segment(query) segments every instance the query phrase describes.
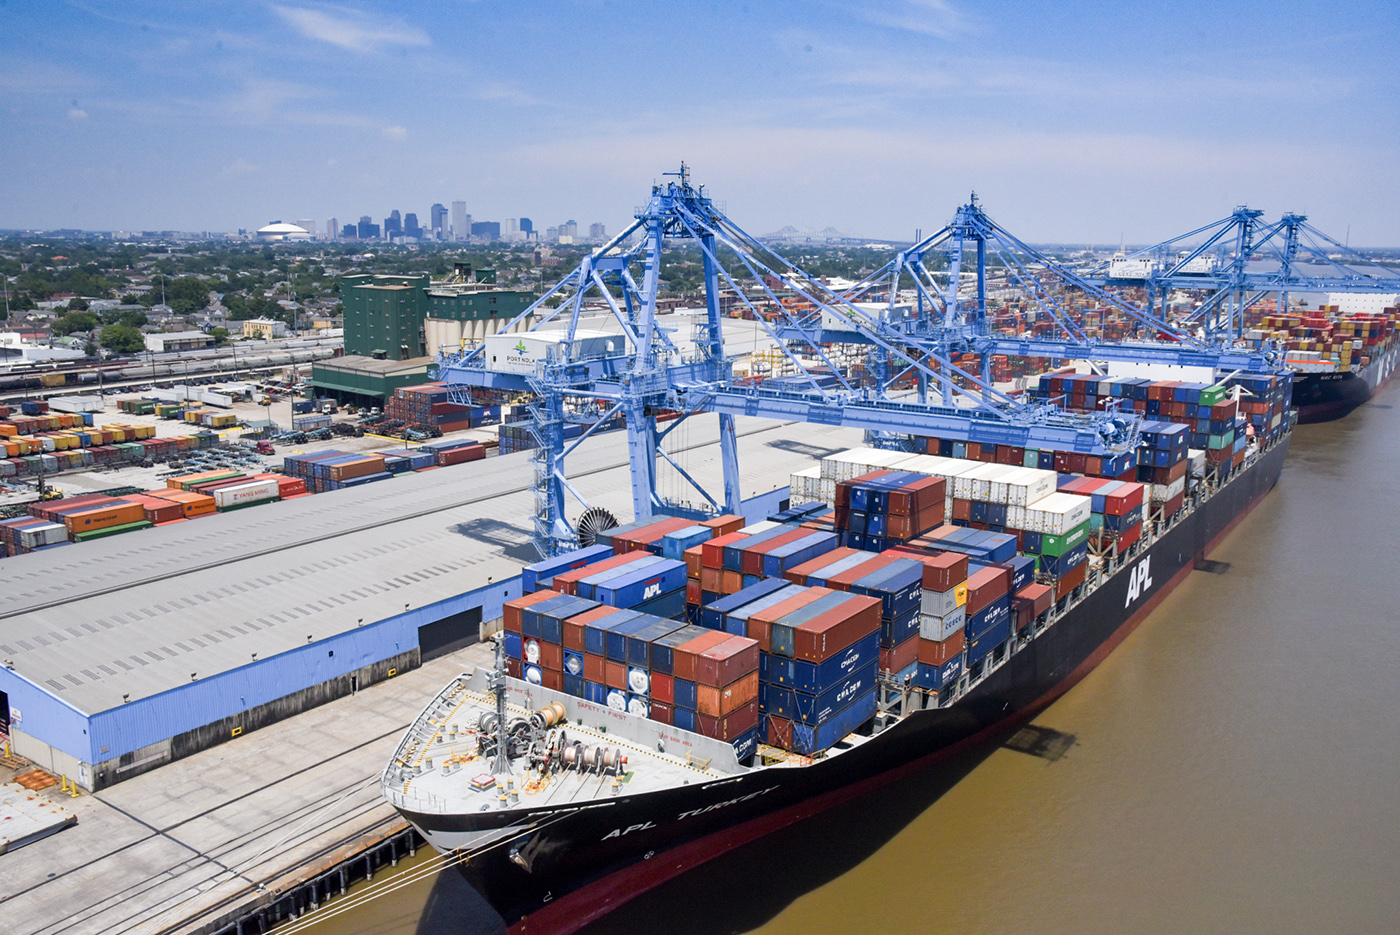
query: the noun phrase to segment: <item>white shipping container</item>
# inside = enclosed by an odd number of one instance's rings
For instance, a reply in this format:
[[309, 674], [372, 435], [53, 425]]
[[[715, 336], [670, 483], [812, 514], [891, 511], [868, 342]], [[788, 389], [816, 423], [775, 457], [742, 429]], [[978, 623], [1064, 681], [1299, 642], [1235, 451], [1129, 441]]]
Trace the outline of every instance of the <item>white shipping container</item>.
[[1039, 513], [1041, 517], [1041, 528], [1035, 531], [1057, 535], [1062, 535], [1090, 520], [1092, 501], [1090, 497], [1064, 493], [1055, 493], [1037, 502], [1033, 508], [1028, 508], [1028, 512]]
[[[921, 591], [921, 613], [933, 616], [942, 616], [953, 613], [959, 608], [957, 593], [959, 588], [955, 587], [943, 592], [932, 591], [925, 589]], [[928, 637], [935, 639], [941, 639], [941, 637]]]
[[1154, 503], [1164, 503], [1184, 491], [1185, 487], [1185, 477], [1183, 476], [1166, 485], [1155, 484], [1151, 485], [1150, 500]]
[[1023, 467], [1016, 470], [1015, 475], [1009, 475], [1003, 479], [1007, 489], [1007, 503], [1009, 507], [1025, 507], [1033, 504], [1055, 492], [1058, 479], [1054, 471]]
[[51, 411], [70, 413], [93, 412], [102, 412], [105, 406], [103, 398], [98, 396], [77, 396], [73, 397], [53, 397], [48, 400]]
[[279, 488], [276, 480], [266, 480], [217, 488], [212, 491], [217, 509], [224, 509], [275, 499], [278, 495]]
[[920, 634], [921, 638], [934, 641], [941, 641], [952, 637], [965, 628], [966, 620], [966, 614], [965, 607], [958, 607], [953, 612], [940, 616], [925, 614], [920, 614]]
[[741, 528], [738, 531], [747, 535], [754, 535], [777, 527], [783, 524], [767, 520], [763, 520]]
[[[523, 374], [534, 374], [540, 361], [560, 359], [564, 332], [502, 333], [486, 336], [484, 343], [485, 366], [490, 371]], [[572, 360], [624, 354], [629, 350], [623, 334], [581, 329], [577, 329], [572, 350]]]
[[66, 541], [69, 533], [63, 524], [47, 523], [20, 529], [18, 540], [22, 548], [33, 549]]

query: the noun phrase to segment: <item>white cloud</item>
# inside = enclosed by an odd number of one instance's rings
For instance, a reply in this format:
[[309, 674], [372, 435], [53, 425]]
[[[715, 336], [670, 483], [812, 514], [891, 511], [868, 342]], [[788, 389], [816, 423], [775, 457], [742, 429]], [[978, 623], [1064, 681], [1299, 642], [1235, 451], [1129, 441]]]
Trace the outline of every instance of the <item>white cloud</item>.
[[279, 6], [275, 8], [278, 14], [305, 37], [355, 51], [369, 51], [381, 46], [405, 46], [420, 47], [432, 45], [428, 34], [422, 30], [348, 11], [330, 12], [318, 9]]
[[390, 126], [382, 129], [381, 133], [384, 138], [393, 141], [402, 141], [406, 139], [407, 135], [407, 129], [401, 126]]
[[937, 38], [948, 39], [968, 31], [969, 25], [966, 17], [943, 0], [895, 0], [895, 2], [862, 6], [859, 10], [860, 15], [872, 23], [894, 29], [919, 33]]
[[69, 119], [75, 122], [80, 122], [88, 119], [89, 115], [86, 111], [76, 107], [72, 107], [68, 112]]
[[257, 171], [260, 167], [240, 157], [230, 164], [224, 167], [220, 171], [220, 176], [226, 178], [248, 175]]

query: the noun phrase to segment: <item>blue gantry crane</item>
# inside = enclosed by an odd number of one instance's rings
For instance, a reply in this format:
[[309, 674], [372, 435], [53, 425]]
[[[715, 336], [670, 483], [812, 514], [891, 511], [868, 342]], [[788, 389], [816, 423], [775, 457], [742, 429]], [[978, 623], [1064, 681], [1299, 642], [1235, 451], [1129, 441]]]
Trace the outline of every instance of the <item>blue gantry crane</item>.
[[[668, 502], [657, 490], [657, 464], [664, 461], [701, 496], [699, 512], [740, 512], [740, 487], [735, 418], [742, 415], [859, 428], [877, 438], [918, 433], [988, 443], [1113, 455], [1136, 445], [1139, 417], [1114, 411], [1079, 416], [1044, 404], [1029, 404], [999, 392], [986, 379], [959, 369], [948, 353], [958, 342], [919, 332], [924, 322], [891, 320], [889, 301], [884, 310], [832, 292], [726, 217], [683, 166], [670, 180], [655, 186], [628, 228], [585, 258], [532, 305], [477, 348], [440, 357], [440, 378], [463, 392], [485, 387], [533, 393], [535, 544], [544, 556], [576, 547], [576, 529], [566, 515], [566, 497], [573, 497], [585, 511], [589, 503], [567, 479], [565, 459], [600, 426], [620, 415], [626, 423], [634, 518], [641, 521], [659, 510], [696, 513], [693, 503]], [[700, 255], [706, 308], [685, 337], [656, 310], [663, 250], [667, 244], [694, 244]], [[764, 385], [734, 379], [732, 358], [725, 348], [722, 305], [744, 312], [790, 363], [796, 376]], [[713, 496], [665, 448], [676, 427], [704, 412], [718, 416], [723, 491]], [[883, 370], [877, 380], [855, 380], [827, 354], [826, 342], [845, 336], [868, 345]], [[570, 409], [581, 401], [607, 408], [578, 438], [565, 439]], [[890, 371], [918, 376], [918, 396], [892, 394]], [[954, 293], [951, 312], [945, 307], [936, 327], [951, 335], [964, 313]], [[975, 204], [958, 215], [964, 230], [979, 231]], [[603, 340], [592, 326], [599, 315], [611, 329]], [[662, 428], [656, 417], [660, 411], [679, 414]], [[939, 404], [928, 402], [928, 386], [942, 390]], [[508, 333], [533, 315], [528, 333]], [[980, 269], [986, 248], [979, 246]]]
[[1232, 340], [1242, 337], [1247, 310], [1270, 293], [1280, 295], [1279, 309], [1287, 308], [1290, 292], [1347, 292], [1400, 293], [1400, 273], [1341, 243], [1309, 224], [1305, 215], [1286, 212], [1276, 221], [1263, 220], [1263, 211], [1240, 206], [1228, 216], [1168, 240], [1116, 257], [1086, 273], [1085, 278], [1100, 287], [1137, 286], [1146, 290], [1150, 305], [1160, 304], [1160, 317], [1166, 318], [1168, 296], [1177, 289], [1209, 293], [1190, 313], [1176, 318], [1177, 327], [1215, 339]]

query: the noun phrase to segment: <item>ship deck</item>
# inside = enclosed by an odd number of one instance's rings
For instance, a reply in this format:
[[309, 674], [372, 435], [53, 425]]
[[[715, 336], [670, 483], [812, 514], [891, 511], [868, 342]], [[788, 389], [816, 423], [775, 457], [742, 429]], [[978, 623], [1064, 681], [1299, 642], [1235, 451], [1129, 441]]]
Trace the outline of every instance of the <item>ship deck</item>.
[[492, 757], [477, 756], [477, 726], [482, 715], [495, 712], [495, 701], [486, 684], [487, 673], [471, 670], [454, 679], [416, 719], [383, 776], [382, 788], [392, 803], [412, 810], [433, 813], [475, 812], [496, 809], [552, 808], [724, 779], [743, 772], [729, 745], [508, 678], [507, 721], [525, 717], [554, 700], [564, 705], [568, 720], [549, 733], [563, 732], [568, 743], [618, 750], [627, 760], [618, 775], [598, 770], [562, 769], [543, 777], [529, 768], [525, 757], [515, 757], [503, 791], [493, 781], [482, 790], [473, 781], [492, 776]]

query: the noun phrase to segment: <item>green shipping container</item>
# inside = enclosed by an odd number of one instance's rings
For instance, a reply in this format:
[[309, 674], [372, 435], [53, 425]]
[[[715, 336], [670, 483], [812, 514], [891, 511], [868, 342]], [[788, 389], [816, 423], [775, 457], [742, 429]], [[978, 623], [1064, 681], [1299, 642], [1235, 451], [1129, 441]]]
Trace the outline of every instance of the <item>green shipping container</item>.
[[151, 522], [143, 520], [141, 521], [86, 532], [78, 533], [73, 536], [73, 541], [78, 542], [87, 541], [134, 530], [148, 528], [152, 526]]
[[1087, 540], [1091, 523], [1086, 522], [1063, 535], [1057, 535], [1042, 534], [1040, 554], [1055, 557], [1061, 556]]

